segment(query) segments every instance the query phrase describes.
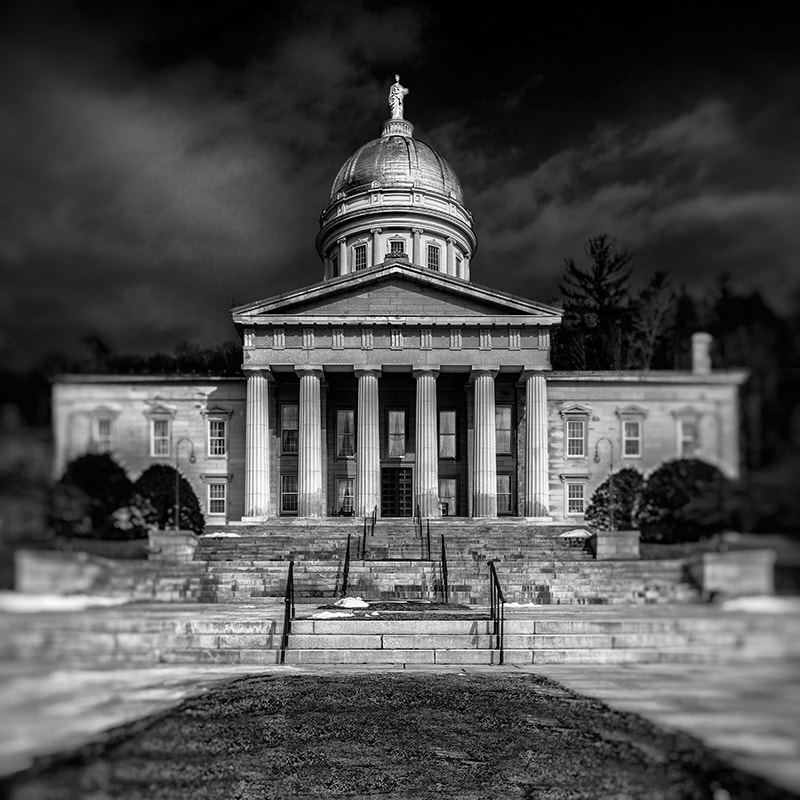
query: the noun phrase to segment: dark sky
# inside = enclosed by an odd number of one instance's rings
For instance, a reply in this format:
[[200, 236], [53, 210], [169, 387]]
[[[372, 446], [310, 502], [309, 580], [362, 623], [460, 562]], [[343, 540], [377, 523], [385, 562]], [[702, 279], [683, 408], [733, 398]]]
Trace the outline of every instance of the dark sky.
[[322, 279], [322, 268], [313, 245], [319, 217], [338, 167], [358, 146], [375, 137], [388, 112], [385, 95], [396, 71], [410, 91], [405, 108], [419, 138], [435, 147], [459, 173], [480, 240], [472, 280], [544, 302], [554, 302], [565, 256], [581, 259], [585, 238], [605, 231], [633, 253], [639, 280], [662, 268], [678, 283], [701, 290], [723, 271], [742, 289], [760, 289], [779, 312], [787, 312], [800, 287], [800, 54], [795, 25], [780, 7], [682, 4], [564, 4], [531, 5], [367, 2], [151, 2], [39, 2], [29, 0], [7, 7], [0, 22], [0, 341], [31, 360], [53, 351], [77, 352], [84, 334], [101, 335], [116, 352], [170, 351], [181, 338], [205, 346], [235, 337], [227, 309]]

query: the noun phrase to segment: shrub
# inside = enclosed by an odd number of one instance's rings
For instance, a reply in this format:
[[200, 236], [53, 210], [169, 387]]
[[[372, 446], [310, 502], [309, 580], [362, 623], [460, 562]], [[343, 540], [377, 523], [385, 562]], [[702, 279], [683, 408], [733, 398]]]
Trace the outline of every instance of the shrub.
[[199, 501], [190, 483], [170, 465], [156, 464], [144, 471], [135, 484], [135, 491], [142, 501], [148, 501], [153, 511], [148, 520], [164, 530], [174, 528], [175, 482], [177, 474], [179, 479], [180, 510], [179, 529], [191, 530], [199, 534], [204, 530], [205, 522]]
[[634, 518], [642, 534], [642, 540], [646, 542], [662, 542], [666, 543], [696, 541], [728, 527], [723, 511], [727, 480], [717, 467], [698, 459], [677, 459], [662, 464], [647, 477], [642, 487], [634, 513]]
[[[614, 528], [618, 530], [626, 530], [635, 528], [635, 523], [633, 518], [634, 508], [644, 481], [644, 475], [634, 468], [624, 468], [613, 474], [613, 504]], [[597, 529], [604, 530], [611, 530], [611, 491], [610, 480], [606, 479], [595, 491], [585, 514], [585, 521]]]
[[103, 539], [114, 526], [112, 518], [113, 513], [130, 499], [133, 485], [122, 467], [108, 454], [86, 454], [75, 459], [68, 465], [64, 474], [54, 487], [51, 494], [50, 515], [51, 525], [57, 534], [68, 536], [85, 536]]

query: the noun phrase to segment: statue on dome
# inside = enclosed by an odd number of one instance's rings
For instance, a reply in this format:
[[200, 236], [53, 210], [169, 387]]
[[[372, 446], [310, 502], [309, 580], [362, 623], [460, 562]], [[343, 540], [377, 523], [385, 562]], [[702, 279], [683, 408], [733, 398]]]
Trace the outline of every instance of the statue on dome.
[[409, 93], [409, 89], [401, 85], [399, 81], [399, 75], [395, 75], [395, 83], [390, 87], [388, 100], [388, 104], [391, 110], [391, 119], [403, 119], [404, 107], [404, 96]]

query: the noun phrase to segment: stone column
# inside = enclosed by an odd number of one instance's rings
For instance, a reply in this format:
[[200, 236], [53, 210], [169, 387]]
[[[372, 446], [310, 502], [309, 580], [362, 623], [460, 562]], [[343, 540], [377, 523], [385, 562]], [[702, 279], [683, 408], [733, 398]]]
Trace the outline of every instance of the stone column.
[[473, 517], [497, 517], [496, 427], [495, 412], [495, 391], [494, 380], [497, 370], [486, 368], [475, 368], [473, 372], [475, 409], [474, 438]]
[[427, 368], [421, 368], [413, 372], [416, 382], [416, 425], [415, 448], [416, 465], [415, 476], [415, 496], [422, 517], [440, 517], [440, 506], [438, 492], [438, 458], [436, 381], [438, 370]]
[[321, 367], [295, 368], [300, 377], [298, 467], [298, 517], [320, 517], [324, 515], [324, 504], [322, 472], [321, 411], [321, 398], [320, 385], [323, 372]]
[[384, 260], [380, 252], [380, 234], [382, 230], [381, 228], [373, 228], [369, 230], [372, 235], [372, 266], [382, 263]]
[[270, 370], [249, 369], [244, 371], [247, 376], [246, 398], [245, 503], [244, 517], [251, 519], [262, 519], [270, 516], [271, 506], [270, 500], [269, 389]]
[[350, 266], [347, 260], [346, 238], [339, 238], [337, 242], [339, 250], [339, 273], [341, 276], [350, 272]]
[[422, 262], [421, 241], [422, 229], [418, 228], [413, 228], [412, 231], [413, 236], [412, 245], [412, 264], [419, 266], [427, 266]]
[[446, 241], [447, 242], [446, 259], [446, 273], [449, 275], [455, 275], [455, 250], [454, 245], [456, 241], [452, 238], [448, 237]]
[[549, 518], [549, 463], [548, 440], [547, 397], [546, 381], [541, 371], [525, 371], [523, 375], [526, 387], [525, 499], [524, 513], [527, 518]]
[[365, 516], [371, 514], [377, 505], [380, 515], [380, 457], [378, 380], [382, 369], [378, 366], [369, 366], [354, 371], [358, 381], [356, 457], [355, 502], [354, 507], [356, 516]]
[[470, 264], [469, 255], [465, 254], [462, 261], [462, 273], [461, 277], [465, 280], [470, 280]]

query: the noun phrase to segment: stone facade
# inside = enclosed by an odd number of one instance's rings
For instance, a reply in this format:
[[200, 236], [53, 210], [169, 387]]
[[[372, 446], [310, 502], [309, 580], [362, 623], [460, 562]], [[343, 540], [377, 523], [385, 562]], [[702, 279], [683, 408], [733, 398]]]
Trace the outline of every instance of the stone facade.
[[210, 523], [284, 516], [315, 518], [333, 514], [434, 517], [441, 515], [493, 518], [500, 515], [579, 521], [595, 487], [614, 469], [632, 465], [645, 473], [666, 459], [692, 454], [716, 464], [733, 477], [739, 469], [737, 390], [745, 374], [713, 372], [708, 356], [709, 336], [697, 333], [692, 345], [696, 368], [690, 373], [555, 373], [550, 368], [550, 333], [562, 321], [560, 309], [471, 283], [469, 267], [478, 243], [455, 171], [431, 147], [413, 139], [413, 125], [397, 117], [383, 124], [381, 136], [358, 150], [338, 172], [316, 241], [322, 267], [322, 282], [232, 309], [232, 318], [244, 344], [242, 379], [66, 376], [54, 384], [55, 474], [59, 476], [68, 461], [86, 450], [111, 450], [134, 478], [151, 463], [165, 462], [177, 467], [193, 485]]

